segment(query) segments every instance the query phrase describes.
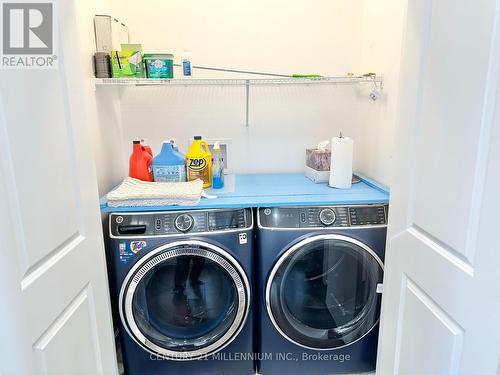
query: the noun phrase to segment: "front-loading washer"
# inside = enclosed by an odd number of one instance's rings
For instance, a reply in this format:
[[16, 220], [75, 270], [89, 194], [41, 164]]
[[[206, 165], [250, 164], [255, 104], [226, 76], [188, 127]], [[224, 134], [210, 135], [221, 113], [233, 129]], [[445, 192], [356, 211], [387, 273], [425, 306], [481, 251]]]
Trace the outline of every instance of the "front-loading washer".
[[152, 212], [111, 213], [109, 217], [109, 234], [108, 257], [112, 302], [116, 315], [123, 355], [125, 374], [130, 375], [184, 375], [188, 374], [219, 375], [225, 374], [250, 375], [255, 373], [252, 306], [253, 244], [253, 220], [252, 209], [229, 209]]
[[290, 207], [274, 207], [259, 208], [257, 212], [258, 226], [257, 240], [259, 276], [258, 348], [260, 353], [258, 365], [259, 373], [263, 375], [285, 374], [289, 375], [302, 374], [321, 375], [368, 372], [375, 369], [386, 235], [387, 205], [374, 203], [373, 205]]

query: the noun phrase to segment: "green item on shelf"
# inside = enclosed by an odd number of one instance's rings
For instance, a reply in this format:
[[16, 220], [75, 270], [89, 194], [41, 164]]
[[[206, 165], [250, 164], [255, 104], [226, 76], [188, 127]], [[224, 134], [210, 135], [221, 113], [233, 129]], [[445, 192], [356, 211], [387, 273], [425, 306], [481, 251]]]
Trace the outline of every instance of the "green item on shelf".
[[128, 50], [129, 51], [112, 51], [111, 58], [112, 72], [112, 76], [115, 78], [132, 77], [137, 78], [141, 78], [144, 76], [143, 63], [141, 52]]
[[293, 74], [292, 77], [295, 78], [323, 78], [323, 76], [316, 74]]
[[150, 54], [145, 54], [144, 58], [146, 69], [146, 74], [147, 78], [173, 78], [173, 62], [174, 56], [171, 54], [154, 53]]

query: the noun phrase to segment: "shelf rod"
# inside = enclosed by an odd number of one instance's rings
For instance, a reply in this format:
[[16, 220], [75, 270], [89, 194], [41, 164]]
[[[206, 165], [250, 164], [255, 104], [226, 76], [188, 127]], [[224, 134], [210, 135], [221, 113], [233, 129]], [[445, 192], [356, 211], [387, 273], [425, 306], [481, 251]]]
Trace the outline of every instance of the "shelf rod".
[[[286, 78], [291, 78], [294, 76], [290, 75], [280, 74], [263, 72], [259, 72], [242, 70], [223, 68], [213, 67], [201, 66], [193, 65], [192, 68], [196, 69], [214, 71], [224, 72], [235, 73], [247, 74], [256, 75], [261, 75], [277, 77]], [[182, 67], [182, 64], [173, 64], [173, 66], [180, 67]]]
[[250, 81], [248, 80], [247, 79], [245, 84], [246, 96], [246, 120], [245, 125], [248, 129], [249, 125], [249, 103], [250, 85]]

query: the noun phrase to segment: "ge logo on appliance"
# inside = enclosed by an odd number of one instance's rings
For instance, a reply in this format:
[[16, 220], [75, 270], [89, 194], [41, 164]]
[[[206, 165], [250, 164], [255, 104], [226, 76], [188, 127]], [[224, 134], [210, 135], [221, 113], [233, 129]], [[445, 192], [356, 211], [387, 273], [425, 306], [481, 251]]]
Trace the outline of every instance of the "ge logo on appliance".
[[247, 244], [248, 240], [247, 234], [245, 233], [240, 233], [239, 236], [239, 242], [240, 246], [242, 244]]
[[2, 19], [1, 37], [2, 44], [1, 67], [8, 69], [36, 69], [53, 68], [57, 67], [57, 61], [56, 48], [54, 34], [55, 27], [54, 4], [50, 2], [39, 3], [9, 2], [1, 1]]

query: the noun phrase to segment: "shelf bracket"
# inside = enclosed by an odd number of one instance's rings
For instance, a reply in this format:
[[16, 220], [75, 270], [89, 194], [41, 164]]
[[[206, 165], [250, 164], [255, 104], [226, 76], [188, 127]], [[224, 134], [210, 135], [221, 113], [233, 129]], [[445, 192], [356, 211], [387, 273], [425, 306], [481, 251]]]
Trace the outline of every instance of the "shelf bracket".
[[246, 79], [248, 80], [245, 80], [245, 88], [246, 96], [245, 101], [246, 99], [245, 118], [245, 126], [248, 127], [249, 127], [249, 105], [250, 87], [250, 80]]

